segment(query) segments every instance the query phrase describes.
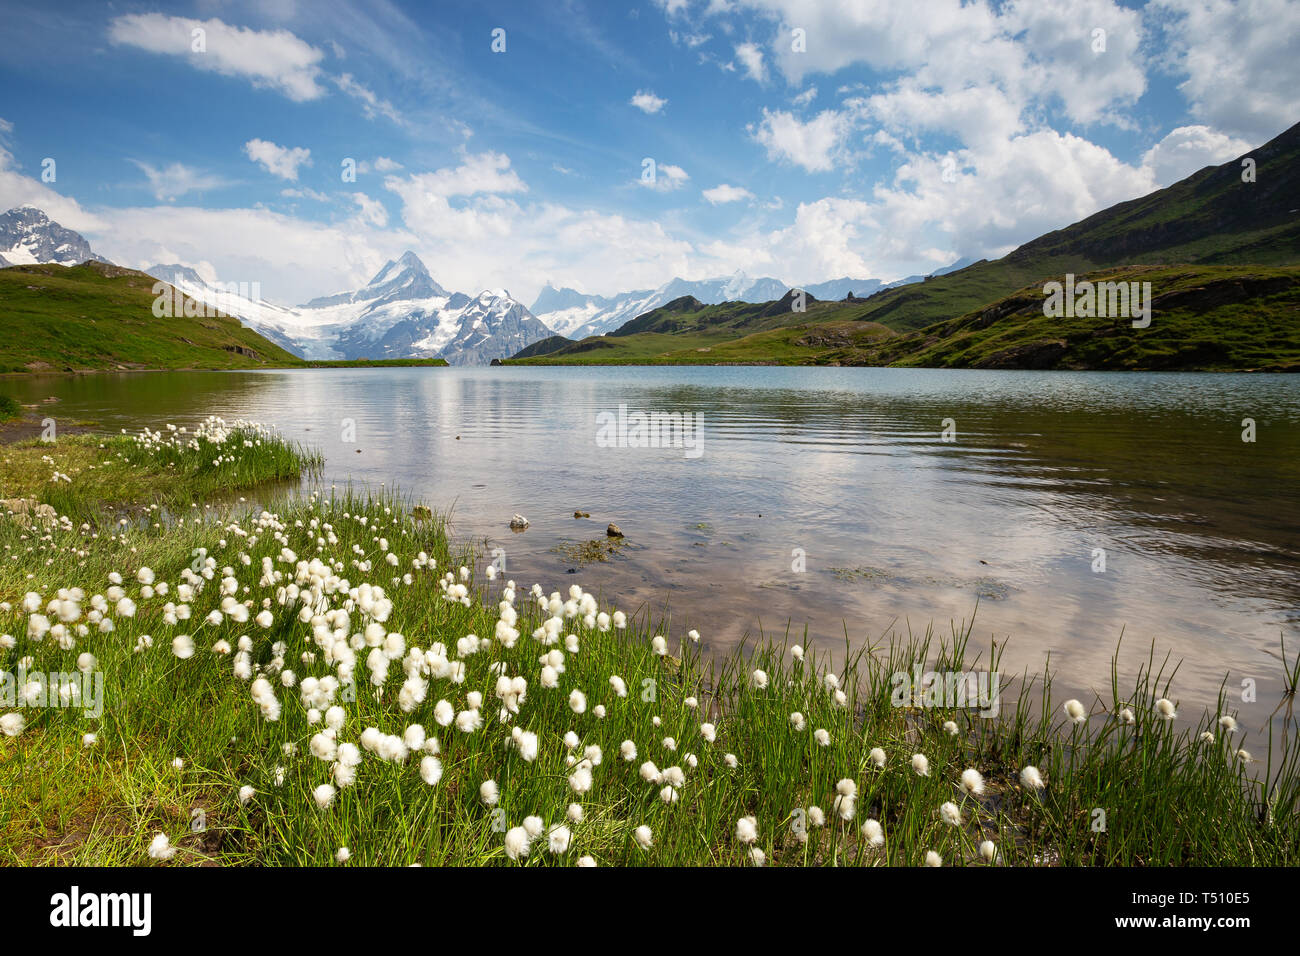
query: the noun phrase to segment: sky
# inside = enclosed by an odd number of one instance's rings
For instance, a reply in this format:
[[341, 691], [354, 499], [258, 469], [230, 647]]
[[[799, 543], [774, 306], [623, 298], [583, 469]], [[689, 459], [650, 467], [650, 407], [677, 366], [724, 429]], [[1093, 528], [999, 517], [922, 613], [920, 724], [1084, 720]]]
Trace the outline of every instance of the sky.
[[604, 295], [738, 272], [803, 284], [839, 277], [891, 279], [930, 272], [961, 258], [996, 257], [1041, 234], [1248, 152], [1300, 120], [1300, 3], [1293, 0], [1007, 0], [570, 0], [391, 2], [387, 0], [35, 4], [0, 0], [0, 210], [31, 203], [87, 237], [97, 252], [124, 266], [185, 263], [213, 282], [257, 282], [265, 298], [288, 304], [364, 284], [387, 260], [413, 249], [443, 287], [469, 294], [501, 287], [528, 304], [546, 282]]

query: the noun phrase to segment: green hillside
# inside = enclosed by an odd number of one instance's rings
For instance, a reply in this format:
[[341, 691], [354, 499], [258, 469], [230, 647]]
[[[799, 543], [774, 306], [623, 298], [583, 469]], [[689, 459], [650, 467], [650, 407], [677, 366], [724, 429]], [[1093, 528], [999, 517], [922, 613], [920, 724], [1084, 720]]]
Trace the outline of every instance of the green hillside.
[[1066, 228], [1043, 235], [995, 261], [982, 261], [952, 273], [884, 291], [867, 299], [857, 318], [880, 322], [898, 330], [912, 330], [968, 312], [1020, 289], [1070, 272], [1078, 274], [1120, 265], [1156, 265], [1185, 263], [1286, 265], [1300, 262], [1300, 127], [1299, 123], [1247, 155], [1255, 161], [1255, 182], [1243, 182], [1242, 158], [1202, 170], [1169, 187], [1104, 210]]
[[583, 340], [546, 355], [510, 360], [510, 364], [785, 364], [953, 367], [1157, 370], [1167, 369], [1300, 371], [1300, 266], [1182, 266], [1128, 266], [1079, 275], [1078, 281], [1151, 283], [1151, 322], [1148, 328], [1134, 328], [1130, 317], [1050, 317], [1045, 314], [1043, 285], [1034, 284], [958, 317], [911, 332], [898, 332], [880, 323], [860, 320], [860, 306], [831, 303], [812, 304], [798, 322], [740, 334], [732, 324], [710, 324], [712, 310], [734, 318], [736, 303], [662, 315], [657, 310], [637, 319], [647, 328], [658, 329], [660, 320], [684, 324], [680, 332], [651, 331]]
[[77, 266], [25, 265], [0, 269], [0, 372], [63, 371], [102, 369], [227, 369], [304, 365], [303, 361], [229, 317], [156, 317], [153, 313], [155, 279], [143, 273], [103, 263], [89, 262]]

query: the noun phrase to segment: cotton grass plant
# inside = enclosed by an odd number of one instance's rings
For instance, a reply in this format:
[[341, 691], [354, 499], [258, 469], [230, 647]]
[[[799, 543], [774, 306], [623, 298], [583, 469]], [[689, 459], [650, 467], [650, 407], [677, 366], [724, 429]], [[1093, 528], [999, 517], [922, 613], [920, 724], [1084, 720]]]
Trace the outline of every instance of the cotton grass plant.
[[[322, 490], [254, 509], [238, 505], [138, 512], [123, 526], [117, 511], [32, 525], [0, 519], [0, 668], [11, 674], [69, 675], [88, 664], [105, 680], [102, 717], [71, 707], [0, 706], [0, 860], [15, 862], [314, 865], [1143, 865], [1295, 863], [1298, 845], [1296, 748], [1289, 741], [1261, 743], [1259, 762], [1238, 756], [1246, 737], [1222, 695], [1216, 711], [1187, 726], [1163, 715], [1177, 701], [1164, 668], [1145, 668], [1123, 688], [1115, 666], [1107, 699], [1071, 707], [1053, 699], [1050, 676], [1020, 682], [1014, 707], [995, 720], [959, 709], [893, 705], [892, 673], [967, 669], [969, 631], [899, 636], [832, 655], [784, 636], [718, 658], [704, 652], [700, 636], [572, 585], [558, 590], [489, 573], [481, 557], [450, 542], [442, 521], [394, 496]], [[266, 470], [288, 473], [311, 462], [269, 434], [214, 423], [203, 435], [158, 432], [115, 449], [122, 467], [174, 472], [192, 487], [221, 478], [223, 491], [251, 485]]]

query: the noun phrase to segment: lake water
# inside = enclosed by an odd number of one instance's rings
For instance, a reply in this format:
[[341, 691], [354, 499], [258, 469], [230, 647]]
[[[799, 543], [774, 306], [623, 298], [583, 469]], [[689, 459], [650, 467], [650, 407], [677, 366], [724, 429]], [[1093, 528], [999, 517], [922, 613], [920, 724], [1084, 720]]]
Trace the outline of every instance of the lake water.
[[[1279, 634], [1300, 651], [1300, 376], [775, 368], [505, 368], [482, 369], [365, 369], [223, 373], [156, 373], [13, 379], [5, 387], [27, 403], [55, 397], [47, 413], [65, 421], [88, 419], [113, 428], [193, 423], [209, 414], [267, 422], [325, 452], [325, 482], [387, 483], [452, 516], [455, 534], [503, 552], [509, 577], [561, 591], [576, 581], [629, 608], [671, 609], [674, 635], [696, 626], [714, 650], [725, 650], [748, 636], [790, 630], [831, 649], [933, 624], [944, 633], [976, 612], [973, 645], [1008, 641], [1004, 669], [1040, 671], [1049, 651], [1060, 689], [1090, 698], [1109, 684], [1109, 659], [1122, 632], [1129, 674], [1151, 646], [1184, 661], [1174, 688], [1185, 713], [1212, 706], [1225, 673], [1259, 682], [1259, 701], [1237, 705], [1253, 735], [1267, 721], [1280, 689]], [[699, 448], [608, 447], [599, 422], [620, 408], [700, 415]], [[581, 566], [555, 548], [600, 538], [611, 520], [626, 533], [626, 544], [611, 561]], [[507, 529], [515, 511], [532, 521], [522, 535]], [[1245, 418], [1255, 420], [1255, 442], [1242, 441]], [[355, 443], [344, 441], [345, 418], [355, 421]]]

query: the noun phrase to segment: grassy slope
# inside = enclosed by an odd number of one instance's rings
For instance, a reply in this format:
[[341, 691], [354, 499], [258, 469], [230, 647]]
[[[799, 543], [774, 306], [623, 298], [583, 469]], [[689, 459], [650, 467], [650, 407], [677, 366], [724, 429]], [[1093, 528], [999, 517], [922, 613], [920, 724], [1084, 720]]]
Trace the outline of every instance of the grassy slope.
[[1070, 272], [1079, 273], [1128, 264], [1174, 264], [1178, 263], [1278, 265], [1300, 263], [1300, 224], [1293, 211], [1300, 206], [1300, 127], [1299, 123], [1249, 154], [1257, 162], [1255, 183], [1243, 183], [1240, 159], [1204, 169], [1169, 187], [1104, 210], [1066, 228], [1041, 236], [996, 261], [983, 261], [953, 273], [877, 294], [869, 299], [857, 318], [881, 322], [899, 330], [913, 330], [969, 312], [1019, 289]]
[[710, 307], [691, 317], [696, 324], [676, 333], [645, 332], [627, 336], [588, 339], [555, 353], [517, 361], [521, 364], [700, 364], [741, 363], [1091, 369], [1300, 369], [1300, 267], [1212, 266], [1114, 268], [1079, 276], [1096, 281], [1151, 281], [1153, 319], [1149, 329], [1133, 329], [1128, 321], [1105, 318], [1045, 318], [1041, 285], [1030, 286], [954, 319], [908, 333], [898, 333], [878, 323], [856, 319], [857, 308], [828, 302], [812, 305], [801, 322], [739, 335], [734, 325], [709, 326]]
[[[0, 667], [13, 671], [31, 654], [30, 672], [73, 674], [81, 653], [104, 682], [102, 716], [76, 708], [0, 705], [0, 713], [24, 718], [16, 736], [0, 735], [0, 863], [148, 864], [152, 835], [165, 832], [180, 850], [173, 863], [331, 864], [337, 847], [349, 846], [354, 865], [506, 863], [504, 833], [534, 814], [547, 826], [563, 823], [570, 803], [583, 806], [567, 854], [549, 854], [542, 838], [521, 863], [566, 865], [587, 854], [603, 865], [744, 864], [749, 854], [736, 837], [736, 820], [754, 815], [759, 846], [771, 864], [918, 864], [931, 849], [950, 865], [980, 865], [977, 842], [994, 840], [1000, 862], [1027, 865], [1295, 864], [1300, 850], [1296, 748], [1257, 766], [1234, 752], [1244, 742], [1267, 754], [1247, 729], [1229, 736], [1213, 724], [1220, 711], [1196, 716], [1181, 730], [1155, 716], [1155, 697], [1174, 696], [1163, 668], [1148, 670], [1123, 689], [1112, 675], [1083, 726], [1068, 725], [1057, 702], [1035, 703], [1037, 688], [1011, 690], [999, 720], [980, 719], [967, 709], [895, 700], [892, 675], [923, 661], [938, 671], [972, 670], [964, 634], [941, 644], [927, 638], [854, 655], [836, 675], [846, 698], [838, 705], [824, 682], [825, 664], [811, 650], [799, 660], [783, 645], [766, 645], [718, 662], [688, 641], [656, 654], [649, 636], [677, 632], [665, 622], [635, 621], [626, 632], [603, 631], [572, 618], [560, 631], [579, 635], [552, 690], [541, 685], [535, 601], [519, 590], [518, 643], [489, 639], [475, 653], [456, 649], [461, 636], [495, 634], [503, 583], [484, 580], [476, 556], [454, 552], [439, 521], [414, 521], [398, 501], [348, 499], [286, 502], [275, 519], [200, 509], [198, 521], [115, 524], [111, 513], [85, 531], [70, 523], [38, 537], [12, 519], [0, 522], [0, 630], [15, 640], [0, 647]], [[339, 693], [338, 744], [358, 742], [365, 727], [399, 736], [415, 723], [438, 738], [437, 782], [423, 780], [432, 755], [390, 760], [364, 751], [354, 781], [320, 810], [311, 795], [336, 772], [330, 755], [313, 756], [311, 741], [326, 725], [301, 702], [302, 682], [334, 673], [299, 603], [284, 593], [296, 570], [281, 548], [333, 561], [352, 584], [384, 584], [394, 605], [381, 630], [403, 634], [405, 647], [444, 645], [465, 667], [464, 682], [430, 673], [426, 693], [402, 706], [404, 649], [395, 648], [386, 680], [374, 681], [365, 644], [358, 653], [356, 696]], [[87, 599], [71, 620], [85, 623], [93, 594], [109, 594], [110, 633], [96, 626], [66, 647], [51, 634], [34, 640], [22, 596], [82, 586]], [[243, 639], [281, 708], [272, 720], [259, 713], [252, 682], [216, 644]], [[572, 790], [573, 753], [561, 738], [569, 731], [600, 750], [588, 794]], [[465, 711], [469, 692], [483, 693], [482, 728], [440, 727], [432, 714], [440, 698]], [[268, 608], [270, 621], [204, 620], [222, 604], [221, 579], [228, 574], [252, 613]], [[517, 718], [498, 720], [497, 666], [529, 681]], [[682, 772], [674, 803], [664, 802], [664, 782], [643, 780], [642, 761]], [[515, 725], [538, 734], [535, 761], [502, 744]], [[442, 573], [469, 566], [466, 601], [447, 600]], [[171, 585], [167, 595], [145, 593], [136, 576], [143, 566]], [[1047, 789], [1035, 793], [1017, 779], [1026, 763], [1042, 770]], [[859, 795], [844, 823], [834, 813], [845, 780]], [[869, 847], [859, 828], [870, 817], [883, 825], [883, 844]], [[957, 780], [968, 766], [983, 773], [982, 792], [965, 792]], [[337, 634], [365, 631], [368, 616], [357, 606]], [[316, 595], [318, 614], [349, 597], [328, 587]], [[131, 614], [109, 592], [109, 572], [120, 572]], [[483, 806], [478, 787], [490, 779], [500, 788], [496, 806]], [[188, 603], [190, 619], [166, 622], [167, 602]], [[238, 444], [232, 453], [254, 467], [269, 456]], [[193, 657], [172, 653], [179, 633], [193, 637]], [[642, 850], [631, 835], [642, 824], [653, 832], [653, 846]], [[122, 475], [151, 463], [115, 458], [110, 466]], [[944, 822], [938, 811], [947, 802], [962, 813], [961, 825]], [[71, 469], [62, 442], [47, 449], [61, 470]], [[180, 470], [201, 469], [205, 457], [180, 454]], [[585, 691], [588, 705], [578, 714], [569, 702], [572, 690]], [[420, 550], [436, 558], [436, 569], [412, 565]], [[914, 752], [928, 756], [927, 775], [912, 770]], [[1091, 828], [1098, 807], [1108, 814], [1104, 833]], [[619, 757], [625, 739], [637, 746], [634, 760]], [[628, 696], [616, 695], [610, 676], [626, 680]], [[1133, 725], [1116, 718], [1121, 705], [1134, 710]], [[826, 812], [826, 826], [813, 825], [813, 805]], [[211, 580], [194, 576], [207, 554]], [[263, 581], [263, 558], [280, 579]], [[177, 586], [188, 576], [192, 597]]]
[[195, 318], [158, 318], [152, 314], [154, 278], [135, 271], [93, 262], [71, 267], [53, 265], [15, 266], [0, 271], [0, 371], [191, 368], [224, 369], [303, 365], [303, 361], [229, 317]]

